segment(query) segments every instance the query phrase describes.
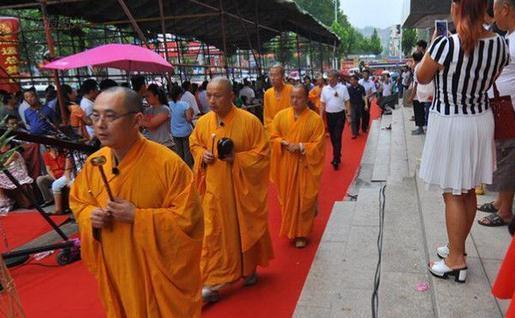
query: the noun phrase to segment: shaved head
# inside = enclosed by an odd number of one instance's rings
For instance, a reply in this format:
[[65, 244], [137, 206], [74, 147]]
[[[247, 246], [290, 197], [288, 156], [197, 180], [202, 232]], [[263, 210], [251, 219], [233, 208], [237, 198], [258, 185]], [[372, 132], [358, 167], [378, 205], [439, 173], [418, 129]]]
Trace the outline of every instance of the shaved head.
[[218, 86], [222, 87], [224, 91], [228, 93], [232, 93], [233, 89], [231, 82], [228, 78], [219, 76], [221, 77], [216, 77], [211, 80], [208, 85], [217, 86]]
[[294, 90], [302, 91], [303, 93], [306, 97], [306, 99], [309, 95], [309, 90], [305, 85], [301, 84], [297, 84], [294, 86]]
[[273, 65], [270, 69], [270, 71], [274, 70], [278, 70], [281, 74], [283, 77], [285, 74], [285, 69], [283, 65], [279, 63], [277, 63]]
[[223, 118], [232, 108], [233, 104], [233, 99], [234, 95], [231, 84], [230, 80], [224, 77], [216, 77], [210, 81], [207, 87], [207, 96], [210, 109], [219, 116]]
[[136, 113], [143, 112], [142, 100], [138, 93], [128, 88], [120, 86], [115, 86], [117, 87], [112, 87], [102, 92], [97, 98], [101, 98], [108, 95], [118, 95], [123, 97], [123, 106], [126, 112]]

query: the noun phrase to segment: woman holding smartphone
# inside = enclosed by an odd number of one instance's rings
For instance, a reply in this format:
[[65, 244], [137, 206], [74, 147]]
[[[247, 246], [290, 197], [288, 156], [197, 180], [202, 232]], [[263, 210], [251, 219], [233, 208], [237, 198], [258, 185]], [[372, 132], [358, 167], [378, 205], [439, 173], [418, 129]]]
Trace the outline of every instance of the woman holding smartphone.
[[436, 95], [430, 108], [429, 121], [426, 140], [422, 156], [420, 176], [430, 186], [436, 186], [443, 192], [448, 244], [437, 249], [437, 254], [442, 260], [429, 263], [429, 270], [434, 276], [446, 279], [452, 275], [457, 282], [465, 282], [467, 273], [465, 242], [475, 219], [477, 205], [475, 187], [483, 183], [490, 184], [495, 165], [494, 122], [488, 99], [487, 92], [503, 69], [509, 62], [508, 47], [503, 38], [496, 34], [486, 31], [483, 26], [485, 19], [487, 4], [485, 0], [452, 0], [451, 13], [458, 33], [446, 36], [437, 36], [436, 32], [430, 48], [416, 70], [416, 75], [419, 83], [427, 84], [434, 79]]

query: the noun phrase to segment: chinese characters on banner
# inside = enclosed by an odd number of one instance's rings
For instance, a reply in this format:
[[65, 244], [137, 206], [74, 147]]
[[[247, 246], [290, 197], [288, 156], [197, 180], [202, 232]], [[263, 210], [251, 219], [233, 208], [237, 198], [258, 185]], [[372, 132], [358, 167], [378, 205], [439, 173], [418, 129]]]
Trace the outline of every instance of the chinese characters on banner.
[[18, 80], [19, 76], [19, 68], [20, 64], [18, 46], [19, 20], [16, 18], [4, 17], [0, 17], [0, 90], [12, 93], [19, 91], [20, 89]]

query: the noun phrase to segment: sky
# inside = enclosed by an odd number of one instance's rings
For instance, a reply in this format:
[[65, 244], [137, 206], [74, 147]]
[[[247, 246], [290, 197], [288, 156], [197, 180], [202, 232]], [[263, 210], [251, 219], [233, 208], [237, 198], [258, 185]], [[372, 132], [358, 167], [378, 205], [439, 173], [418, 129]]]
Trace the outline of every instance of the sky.
[[356, 27], [361, 28], [368, 26], [371, 26], [379, 28], [386, 28], [396, 24], [400, 24], [401, 20], [404, 0], [340, 0], [340, 4], [341, 8], [348, 18], [351, 24]]

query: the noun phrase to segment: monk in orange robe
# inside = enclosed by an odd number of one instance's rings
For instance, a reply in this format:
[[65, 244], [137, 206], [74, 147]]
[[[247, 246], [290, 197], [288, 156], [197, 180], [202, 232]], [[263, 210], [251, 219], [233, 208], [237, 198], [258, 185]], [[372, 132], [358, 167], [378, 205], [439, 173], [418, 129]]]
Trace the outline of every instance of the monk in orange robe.
[[317, 80], [316, 82], [316, 86], [311, 89], [309, 93], [309, 100], [315, 108], [314, 111], [315, 111], [319, 114], [320, 113], [321, 105], [321, 94], [322, 90], [325, 85], [325, 83], [324, 79], [320, 76]]
[[[143, 118], [141, 101], [136, 92], [120, 86], [103, 91], [96, 99], [91, 117], [96, 135], [104, 147], [89, 158], [73, 184], [70, 195], [70, 204], [79, 226], [82, 258], [86, 266], [95, 276], [99, 285], [100, 295], [107, 312], [107, 317], [201, 317], [201, 285], [200, 262], [203, 233], [203, 218], [200, 199], [195, 188], [193, 175], [186, 164], [168, 148], [148, 140], [138, 133]], [[99, 155], [105, 158], [104, 171], [113, 196], [112, 201], [102, 180], [99, 168], [92, 164]]]
[[[195, 160], [194, 172], [198, 188], [202, 198], [202, 205], [204, 212], [205, 232], [201, 263], [201, 269], [204, 287], [201, 293], [205, 302], [216, 302], [220, 296], [219, 289], [244, 277], [245, 285], [252, 285], [257, 281], [256, 270], [257, 266], [266, 266], [273, 255], [271, 240], [268, 228], [267, 194], [270, 157], [269, 141], [262, 125], [256, 116], [246, 111], [236, 108], [232, 103], [233, 90], [230, 83], [225, 77], [212, 79], [207, 88], [207, 97], [212, 111], [200, 118], [190, 138], [190, 147]], [[228, 141], [221, 138], [229, 138], [233, 144], [233, 149], [221, 148], [222, 154], [218, 148], [218, 142]]]
[[307, 236], [311, 233], [317, 209], [317, 201], [324, 162], [325, 149], [324, 126], [321, 117], [307, 106], [308, 98], [308, 91], [303, 85], [296, 85], [292, 92], [292, 103], [293, 107], [283, 110], [276, 115], [272, 124], [271, 135], [272, 152], [271, 169], [271, 178], [278, 188], [282, 219], [280, 235], [295, 240], [295, 246], [299, 248], [305, 247], [307, 243]]
[[276, 64], [270, 70], [270, 78], [272, 87], [267, 90], [264, 95], [264, 108], [263, 113], [265, 129], [270, 130], [271, 123], [278, 112], [291, 106], [290, 101], [290, 97], [293, 86], [289, 84], [285, 84], [284, 80], [285, 70], [283, 66], [279, 64]]
[[[504, 260], [499, 271], [496, 281], [493, 287], [493, 294], [497, 297], [501, 299], [511, 299], [511, 302], [507, 312], [506, 313], [506, 318], [515, 318], [515, 237], [514, 237], [508, 250]], [[515, 232], [515, 221], [513, 221], [510, 228], [512, 231], [512, 233]]]

